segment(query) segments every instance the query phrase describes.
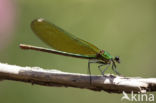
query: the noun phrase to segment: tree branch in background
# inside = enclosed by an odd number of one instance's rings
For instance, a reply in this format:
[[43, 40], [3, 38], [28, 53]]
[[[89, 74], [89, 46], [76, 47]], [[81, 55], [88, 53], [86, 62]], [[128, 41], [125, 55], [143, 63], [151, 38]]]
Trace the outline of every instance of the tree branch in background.
[[124, 91], [128, 93], [129, 93], [132, 91], [138, 93], [143, 93], [149, 91], [149, 92], [154, 91], [156, 91], [156, 78], [148, 78], [128, 77], [122, 77], [113, 75], [97, 76], [91, 76], [92, 80], [92, 84], [90, 84], [90, 76], [85, 74], [71, 73], [63, 72], [56, 70], [51, 70], [43, 69], [39, 67], [24, 67], [0, 63], [0, 79], [3, 80], [11, 80], [30, 83], [35, 84], [47, 86], [64, 87], [68, 87], [83, 88], [92, 90], [96, 91], [100, 91], [102, 90], [113, 93], [121, 93]]

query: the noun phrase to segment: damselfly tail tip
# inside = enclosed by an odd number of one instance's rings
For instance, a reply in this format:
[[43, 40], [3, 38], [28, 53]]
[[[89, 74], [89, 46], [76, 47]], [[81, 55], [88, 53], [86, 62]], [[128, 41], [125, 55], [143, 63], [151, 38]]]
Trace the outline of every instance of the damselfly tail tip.
[[30, 48], [30, 46], [25, 44], [21, 44], [18, 46], [22, 49], [26, 49]]

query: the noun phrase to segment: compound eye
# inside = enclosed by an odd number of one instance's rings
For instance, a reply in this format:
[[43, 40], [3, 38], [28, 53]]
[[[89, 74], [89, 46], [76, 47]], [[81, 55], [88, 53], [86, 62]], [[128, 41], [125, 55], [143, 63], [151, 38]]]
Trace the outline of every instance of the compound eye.
[[119, 63], [120, 63], [120, 59], [117, 55], [117, 57], [115, 57], [115, 61]]

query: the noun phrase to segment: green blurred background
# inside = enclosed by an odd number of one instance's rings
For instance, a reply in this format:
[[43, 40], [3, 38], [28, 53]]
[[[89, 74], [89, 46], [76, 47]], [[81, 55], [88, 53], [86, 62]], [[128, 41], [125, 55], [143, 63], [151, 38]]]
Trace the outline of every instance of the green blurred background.
[[[118, 70], [122, 75], [127, 76], [152, 77], [156, 77], [156, 67], [155, 62], [156, 54], [156, 36], [155, 31], [156, 23], [155, 19], [156, 13], [156, 0], [33, 0], [17, 0], [13, 3], [16, 3], [16, 24], [14, 25], [15, 29], [12, 33], [5, 46], [0, 51], [0, 62], [23, 66], [38, 66], [44, 68], [52, 68], [60, 70], [67, 72], [87, 73], [87, 60], [83, 60], [75, 58], [67, 57], [51, 54], [41, 52], [31, 51], [25, 51], [20, 49], [19, 46], [20, 43], [24, 43], [38, 46], [49, 47], [44, 43], [37, 37], [33, 33], [30, 28], [30, 24], [32, 20], [42, 17], [51, 22], [57, 25], [76, 36], [94, 44], [98, 47], [102, 49], [106, 50], [110, 53], [115, 56], [119, 56], [121, 60], [121, 64], [117, 65], [118, 66]], [[96, 92], [84, 89], [69, 88], [65, 88], [47, 87], [35, 85], [32, 86], [31, 84], [12, 81], [4, 81], [0, 83], [0, 103], [56, 103], [60, 102], [67, 103], [96, 103], [94, 102], [102, 103], [106, 102], [113, 103], [113, 102], [120, 103], [120, 99], [122, 96], [122, 94], [110, 94], [103, 91], [99, 92]], [[95, 63], [92, 66], [92, 74], [100, 74]], [[110, 68], [106, 73], [113, 73]]]

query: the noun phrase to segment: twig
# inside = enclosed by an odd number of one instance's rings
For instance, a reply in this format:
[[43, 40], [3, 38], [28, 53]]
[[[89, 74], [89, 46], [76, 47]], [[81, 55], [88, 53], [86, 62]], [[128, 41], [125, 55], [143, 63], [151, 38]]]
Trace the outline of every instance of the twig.
[[84, 88], [97, 91], [101, 91], [102, 90], [113, 93], [121, 93], [124, 91], [128, 93], [129, 93], [132, 91], [138, 93], [138, 92], [141, 93], [148, 91], [156, 91], [156, 78], [148, 78], [128, 77], [122, 77], [113, 75], [99, 76], [91, 76], [92, 80], [92, 84], [91, 85], [89, 79], [90, 79], [89, 75], [84, 74], [72, 73], [63, 72], [56, 70], [51, 70], [43, 69], [39, 67], [24, 67], [0, 63], [0, 79], [3, 80], [12, 80], [24, 82], [28, 82], [33, 84], [37, 84], [47, 86], [66, 87]]

